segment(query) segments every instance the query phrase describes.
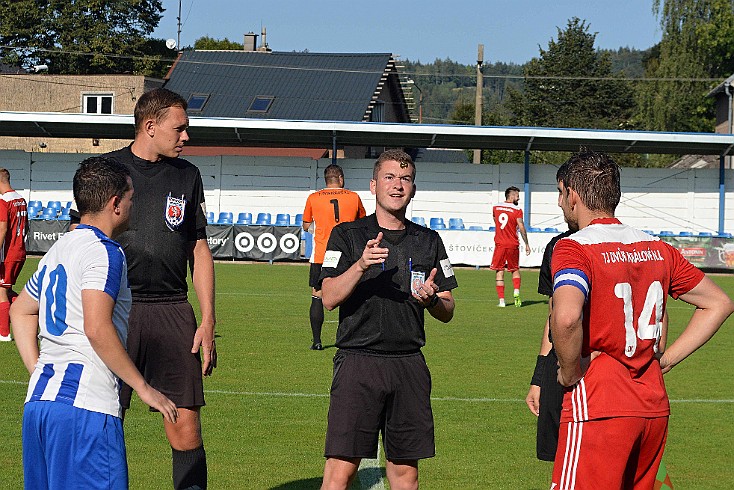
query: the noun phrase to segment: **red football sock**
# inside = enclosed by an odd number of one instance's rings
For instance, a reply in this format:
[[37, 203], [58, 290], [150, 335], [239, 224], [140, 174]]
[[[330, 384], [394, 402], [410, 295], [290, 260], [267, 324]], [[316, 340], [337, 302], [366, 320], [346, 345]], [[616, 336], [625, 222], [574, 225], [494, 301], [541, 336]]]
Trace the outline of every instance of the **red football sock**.
[[11, 304], [10, 302], [2, 302], [0, 305], [0, 335], [4, 336], [8, 336], [10, 333], [10, 326], [9, 311]]
[[504, 299], [504, 284], [496, 284], [496, 289], [498, 296], [499, 299]]
[[514, 277], [512, 278], [514, 289], [520, 290], [521, 281], [521, 278], [519, 277]]

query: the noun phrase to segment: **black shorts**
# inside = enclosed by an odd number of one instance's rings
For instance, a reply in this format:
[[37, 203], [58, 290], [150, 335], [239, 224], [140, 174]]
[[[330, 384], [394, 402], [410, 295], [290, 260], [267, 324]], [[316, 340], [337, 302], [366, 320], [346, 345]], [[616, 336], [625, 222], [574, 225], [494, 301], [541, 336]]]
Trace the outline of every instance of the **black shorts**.
[[312, 263], [310, 265], [309, 281], [309, 285], [317, 291], [321, 290], [321, 285], [319, 281], [320, 273], [321, 275], [322, 264]]
[[331, 390], [325, 450], [325, 457], [360, 458], [377, 458], [378, 434], [382, 431], [385, 454], [388, 460], [416, 460], [435, 456], [434, 425], [430, 401], [431, 377], [423, 355], [419, 352], [403, 356], [382, 356], [342, 350], [338, 350], [334, 358], [334, 376]]
[[554, 461], [557, 447], [561, 412], [564, 393], [564, 387], [557, 382], [557, 359], [555, 350], [551, 349], [550, 353], [542, 359], [544, 363], [541, 378], [539, 408], [539, 414], [537, 422], [537, 438], [536, 445], [537, 459], [545, 461]]
[[[191, 354], [197, 322], [191, 305], [185, 299], [175, 302], [142, 300], [134, 299], [130, 313], [127, 343], [128, 354], [147, 382], [169, 398], [180, 408], [193, 408], [205, 405], [204, 398], [200, 354]], [[129, 408], [132, 391], [130, 387], [123, 383], [120, 395], [122, 407]]]

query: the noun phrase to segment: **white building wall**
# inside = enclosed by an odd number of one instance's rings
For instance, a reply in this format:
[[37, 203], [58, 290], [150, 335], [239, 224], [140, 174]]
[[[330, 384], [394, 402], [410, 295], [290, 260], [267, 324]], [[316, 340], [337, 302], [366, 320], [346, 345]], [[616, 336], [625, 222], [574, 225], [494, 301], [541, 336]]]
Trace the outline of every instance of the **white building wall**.
[[[201, 171], [209, 212], [229, 211], [234, 213], [249, 212], [254, 216], [261, 212], [290, 214], [292, 218], [302, 212], [308, 193], [324, 187], [323, 169], [331, 163], [330, 159], [219, 156], [189, 158]], [[717, 231], [719, 215], [719, 169], [664, 169], [622, 168], [623, 195], [616, 214], [622, 221], [636, 227], [654, 231]], [[520, 206], [525, 209], [527, 198], [524, 187], [524, 164], [483, 165], [418, 162], [416, 183], [417, 193], [409, 209], [409, 216], [434, 217], [463, 219], [465, 226], [477, 225], [486, 228], [492, 225], [491, 205], [504, 200], [504, 189], [513, 185], [521, 189]], [[41, 200], [44, 204], [51, 200], [68, 201], [72, 199], [71, 181], [78, 162], [90, 155], [75, 154], [28, 153], [20, 151], [0, 151], [0, 165], [10, 169], [12, 185], [28, 200]], [[557, 201], [555, 175], [557, 167], [550, 165], [530, 165], [530, 212], [525, 225], [542, 229], [550, 227], [565, 228]], [[368, 213], [374, 212], [375, 203], [369, 189], [374, 160], [347, 160], [337, 161], [344, 168], [347, 187], [359, 193]], [[725, 232], [734, 232], [734, 170], [726, 170]]]

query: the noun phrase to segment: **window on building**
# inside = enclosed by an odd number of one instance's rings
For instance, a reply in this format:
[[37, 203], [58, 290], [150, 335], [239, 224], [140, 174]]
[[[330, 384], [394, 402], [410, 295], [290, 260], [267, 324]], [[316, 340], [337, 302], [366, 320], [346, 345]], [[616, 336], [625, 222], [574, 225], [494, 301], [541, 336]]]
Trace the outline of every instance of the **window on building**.
[[249, 112], [267, 113], [271, 107], [275, 97], [271, 96], [256, 96], [251, 103], [248, 109], [248, 113]]
[[82, 112], [86, 114], [113, 114], [113, 94], [106, 93], [102, 94], [95, 93], [93, 94], [83, 94], [82, 107]]
[[370, 120], [373, 122], [383, 122], [385, 114], [385, 106], [384, 102], [378, 101], [374, 104], [371, 114]]
[[208, 100], [209, 96], [208, 94], [192, 94], [189, 98], [187, 102], [188, 106], [188, 112], [201, 112]]

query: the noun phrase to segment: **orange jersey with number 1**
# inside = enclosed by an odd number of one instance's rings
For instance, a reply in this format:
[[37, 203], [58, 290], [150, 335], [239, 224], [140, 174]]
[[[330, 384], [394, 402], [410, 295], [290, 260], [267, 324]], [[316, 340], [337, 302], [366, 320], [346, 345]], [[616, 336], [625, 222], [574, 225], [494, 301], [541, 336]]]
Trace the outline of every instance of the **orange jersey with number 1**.
[[310, 194], [307, 200], [303, 215], [303, 222], [314, 222], [315, 229], [314, 234], [315, 245], [311, 259], [313, 263], [322, 264], [326, 247], [332, 229], [339, 223], [353, 221], [366, 215], [364, 207], [358, 194], [347, 189], [341, 188], [326, 188]]

